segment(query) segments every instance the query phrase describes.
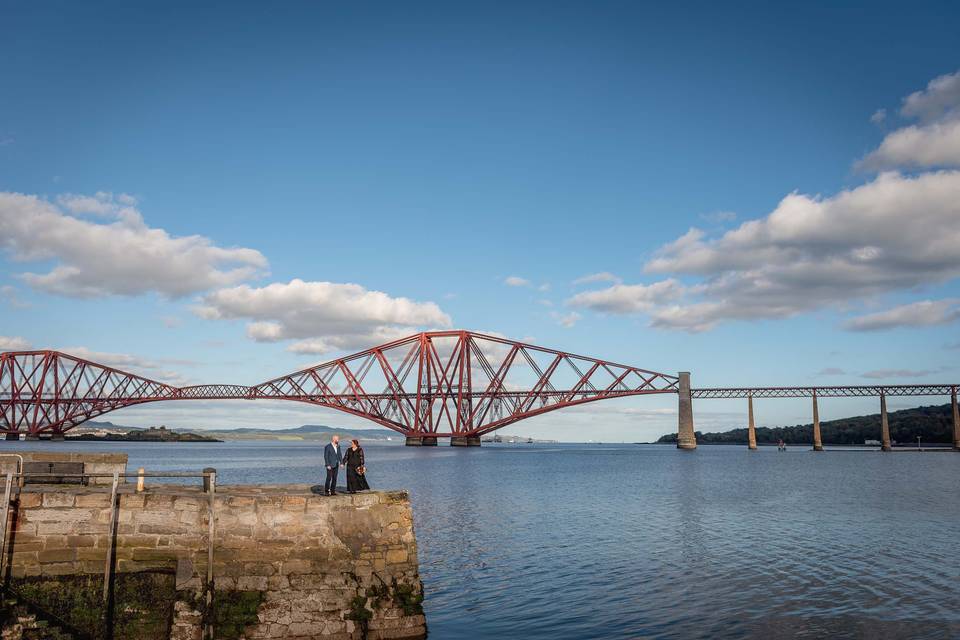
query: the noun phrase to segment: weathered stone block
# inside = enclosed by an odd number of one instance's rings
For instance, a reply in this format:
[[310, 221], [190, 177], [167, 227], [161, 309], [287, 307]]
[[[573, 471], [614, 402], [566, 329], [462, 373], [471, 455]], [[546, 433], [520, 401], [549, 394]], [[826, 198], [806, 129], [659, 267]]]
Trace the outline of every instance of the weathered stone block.
[[69, 507], [74, 506], [75, 496], [71, 493], [66, 492], [54, 493], [43, 493], [43, 507]]
[[268, 581], [266, 576], [241, 576], [237, 578], [236, 585], [236, 589], [244, 591], [265, 591], [268, 587]]
[[75, 504], [78, 507], [92, 507], [105, 509], [109, 509], [110, 494], [105, 492], [103, 493], [93, 493], [76, 495]]
[[42, 503], [42, 494], [36, 493], [30, 493], [24, 492], [20, 494], [19, 501], [19, 507], [22, 509], [34, 508], [40, 506]]

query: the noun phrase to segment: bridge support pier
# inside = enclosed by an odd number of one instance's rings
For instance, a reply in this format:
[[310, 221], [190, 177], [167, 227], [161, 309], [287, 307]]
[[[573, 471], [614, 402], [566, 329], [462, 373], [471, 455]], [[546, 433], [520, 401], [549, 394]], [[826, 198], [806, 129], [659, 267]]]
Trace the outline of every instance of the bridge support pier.
[[820, 422], [818, 408], [818, 400], [815, 388], [812, 395], [813, 423], [813, 451], [823, 451]]
[[748, 396], [748, 450], [757, 450], [757, 445], [755, 425], [753, 403], [753, 399], [752, 394]]
[[957, 388], [955, 385], [951, 390], [952, 419], [953, 425], [953, 449], [956, 451], [960, 451], [960, 409], [958, 409]]
[[892, 450], [885, 394], [881, 393], [880, 398], [881, 435], [881, 450], [886, 452]]
[[677, 448], [691, 450], [697, 447], [694, 429], [691, 388], [690, 385], [690, 372], [679, 372], [678, 394], [679, 398], [678, 415], [678, 433]]
[[6, 433], [5, 436], [5, 440], [10, 441], [19, 441], [20, 437], [20, 433]]
[[407, 446], [437, 446], [437, 438], [429, 436], [407, 436], [405, 444]]
[[33, 433], [27, 433], [25, 436], [25, 440], [28, 441], [39, 441], [40, 439], [38, 435]]
[[61, 442], [65, 441], [65, 437], [63, 433], [61, 432], [55, 432], [51, 434], [50, 440], [53, 441], [57, 442]]
[[459, 447], [477, 447], [481, 446], [481, 441], [479, 436], [460, 436], [458, 437], [451, 437], [450, 442], [450, 446]]

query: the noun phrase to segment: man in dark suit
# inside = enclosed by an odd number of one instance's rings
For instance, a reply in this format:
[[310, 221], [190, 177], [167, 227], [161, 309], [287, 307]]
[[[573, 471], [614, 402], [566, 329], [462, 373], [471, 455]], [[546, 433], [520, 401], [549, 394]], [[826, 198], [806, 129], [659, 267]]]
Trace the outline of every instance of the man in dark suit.
[[339, 448], [339, 435], [333, 435], [331, 441], [324, 449], [324, 459], [326, 467], [325, 495], [337, 495], [336, 491], [338, 471], [343, 462], [342, 454]]

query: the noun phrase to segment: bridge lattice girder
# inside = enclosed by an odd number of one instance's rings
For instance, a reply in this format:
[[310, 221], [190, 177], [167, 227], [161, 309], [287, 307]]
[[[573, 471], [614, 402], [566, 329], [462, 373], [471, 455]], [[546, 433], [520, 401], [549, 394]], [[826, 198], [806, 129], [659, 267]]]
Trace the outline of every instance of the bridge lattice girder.
[[522, 419], [566, 407], [609, 398], [677, 392], [678, 379], [674, 376], [468, 331], [424, 332], [255, 385], [204, 385], [176, 387], [52, 350], [0, 353], [0, 432], [60, 433], [108, 411], [140, 403], [173, 400], [271, 399], [302, 402], [335, 409], [365, 418], [406, 435], [479, 436]]
[[828, 397], [901, 396], [948, 396], [957, 389], [957, 385], [945, 384], [909, 384], [907, 385], [865, 385], [843, 386], [793, 387], [748, 387], [726, 388], [707, 388], [691, 389], [692, 398], [711, 399], [736, 398], [777, 398]]

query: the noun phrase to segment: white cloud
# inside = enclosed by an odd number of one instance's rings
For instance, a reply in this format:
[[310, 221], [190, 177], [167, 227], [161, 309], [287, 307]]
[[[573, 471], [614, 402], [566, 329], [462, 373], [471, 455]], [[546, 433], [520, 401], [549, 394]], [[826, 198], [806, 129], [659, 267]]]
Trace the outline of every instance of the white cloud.
[[859, 164], [860, 168], [879, 170], [894, 168], [908, 168], [953, 167], [960, 166], [960, 119], [946, 122], [936, 122], [926, 125], [911, 125], [892, 132], [885, 137], [878, 148], [866, 156]]
[[543, 283], [536, 289], [541, 292], [546, 292], [550, 291], [551, 287], [550, 283]]
[[960, 172], [942, 171], [910, 176], [885, 172], [864, 185], [825, 198], [794, 193], [786, 196], [766, 218], [747, 221], [715, 238], [695, 228], [659, 250], [645, 267], [648, 272], [699, 277], [700, 281], [686, 286], [673, 277], [650, 284], [623, 285], [577, 294], [567, 301], [569, 305], [610, 313], [649, 313], [652, 326], [695, 332], [709, 330], [722, 321], [786, 318], [828, 307], [839, 308], [887, 293], [950, 281], [960, 275]]
[[287, 347], [288, 351], [299, 354], [324, 354], [334, 351], [360, 350], [388, 343], [411, 335], [414, 329], [392, 326], [376, 327], [366, 332], [337, 335], [330, 335], [320, 338], [312, 338], [293, 342]]
[[[218, 287], [230, 286], [262, 274], [267, 266], [267, 260], [259, 251], [246, 248], [220, 248], [203, 236], [172, 237], [164, 230], [147, 226], [130, 196], [113, 196], [101, 193], [91, 198], [71, 195], [63, 196], [57, 204], [34, 196], [0, 191], [0, 248], [6, 249], [14, 260], [25, 262], [54, 260], [55, 266], [47, 273], [24, 273], [19, 276], [32, 287], [48, 292], [73, 297], [98, 297], [110, 295], [132, 295], [154, 292], [173, 298]], [[108, 218], [107, 222], [92, 221], [71, 214], [88, 214]]]
[[724, 211], [716, 211], [700, 215], [700, 218], [708, 222], [716, 224], [721, 224], [735, 221], [738, 217], [736, 213], [731, 211]]
[[[175, 386], [193, 384], [192, 380], [169, 368], [173, 366], [192, 366], [196, 364], [192, 361], [172, 358], [152, 359], [125, 353], [96, 351], [82, 346], [45, 346], [38, 349], [56, 351], [101, 365]], [[32, 349], [24, 338], [0, 338], [0, 351]]]
[[31, 307], [30, 303], [20, 299], [16, 288], [10, 285], [0, 286], [0, 299], [11, 307], [21, 309]]
[[820, 370], [816, 375], [821, 376], [846, 375], [846, 371], [840, 368], [834, 367], [828, 367]]
[[169, 315], [161, 317], [161, 321], [166, 328], [175, 328], [181, 326], [182, 322], [180, 318], [176, 316], [170, 316]]
[[913, 93], [904, 99], [900, 114], [905, 118], [919, 122], [893, 131], [884, 138], [879, 147], [857, 163], [860, 168], [875, 170], [899, 168], [917, 168], [960, 167], [960, 71], [933, 79], [924, 90]]
[[565, 328], [572, 328], [582, 318], [581, 314], [574, 312], [563, 314], [552, 312], [551, 317], [556, 320], [559, 325]]
[[[39, 347], [37, 350], [51, 350], [56, 351], [101, 365], [121, 370], [133, 374], [156, 379], [161, 382], [177, 385], [186, 384], [186, 379], [179, 373], [168, 368], [171, 365], [195, 365], [192, 361], [167, 358], [167, 359], [154, 360], [130, 354], [98, 351], [81, 346], [53, 347]], [[20, 351], [33, 349], [29, 341], [21, 337], [0, 336], [0, 351]]]
[[321, 353], [341, 349], [366, 348], [410, 334], [420, 327], [450, 327], [452, 319], [433, 302], [418, 302], [377, 291], [370, 291], [359, 285], [324, 282], [308, 282], [295, 279], [287, 283], [275, 283], [262, 287], [240, 286], [218, 290], [203, 296], [201, 305], [194, 309], [196, 314], [207, 319], [244, 319], [252, 321], [247, 325], [247, 336], [259, 342], [273, 342], [287, 340], [300, 340], [290, 346], [290, 350], [300, 353]]
[[887, 112], [885, 108], [878, 109], [871, 115], [870, 120], [871, 123], [878, 125], [882, 124], [886, 120]]
[[127, 194], [118, 194], [115, 198], [112, 193], [100, 191], [92, 196], [77, 194], [63, 194], [57, 197], [57, 203], [71, 213], [81, 215], [85, 214], [113, 218], [118, 218], [130, 215], [135, 217], [138, 215], [135, 210], [129, 211], [127, 210], [137, 204], [135, 199]]
[[853, 331], [878, 331], [901, 327], [918, 327], [948, 324], [960, 320], [960, 301], [955, 299], [934, 300], [926, 300], [902, 305], [880, 312], [865, 315], [853, 318], [844, 323], [844, 328]]
[[928, 122], [955, 114], [960, 104], [960, 71], [950, 74], [946, 74], [933, 79], [924, 90], [918, 91], [906, 97], [903, 101], [901, 112], [905, 117], [917, 118], [922, 122]]
[[[716, 238], [710, 238], [696, 228], [662, 249], [646, 266], [648, 272], [702, 276], [705, 280], [684, 290], [685, 300], [672, 307], [655, 309], [655, 325], [691, 330], [709, 329], [722, 320], [789, 317], [829, 306], [839, 306], [884, 293], [947, 281], [960, 274], [960, 172], [942, 171], [910, 177], [894, 173], [883, 173], [867, 184], [824, 198], [793, 193], [782, 200], [776, 209], [763, 219], [748, 221]], [[607, 297], [620, 299], [620, 308], [630, 312], [651, 310], [659, 301], [644, 295], [631, 307], [627, 290], [615, 287], [593, 296], [594, 303]]]
[[12, 336], [0, 336], [0, 351], [21, 351], [30, 349], [30, 343], [25, 338]]
[[860, 376], [869, 379], [911, 378], [925, 377], [940, 372], [940, 370], [921, 370], [899, 369], [878, 369], [865, 372]]
[[504, 283], [508, 286], [515, 287], [524, 287], [531, 286], [530, 280], [517, 276], [509, 276], [504, 279]]
[[588, 308], [598, 311], [617, 314], [625, 314], [650, 311], [657, 305], [675, 299], [683, 293], [683, 286], [676, 280], [670, 279], [647, 285], [630, 285], [616, 284], [606, 289], [579, 293], [570, 298], [567, 303], [572, 306]]
[[603, 282], [610, 282], [619, 283], [623, 281], [617, 276], [609, 272], [600, 272], [583, 276], [574, 280], [571, 284], [575, 285], [579, 285]]

